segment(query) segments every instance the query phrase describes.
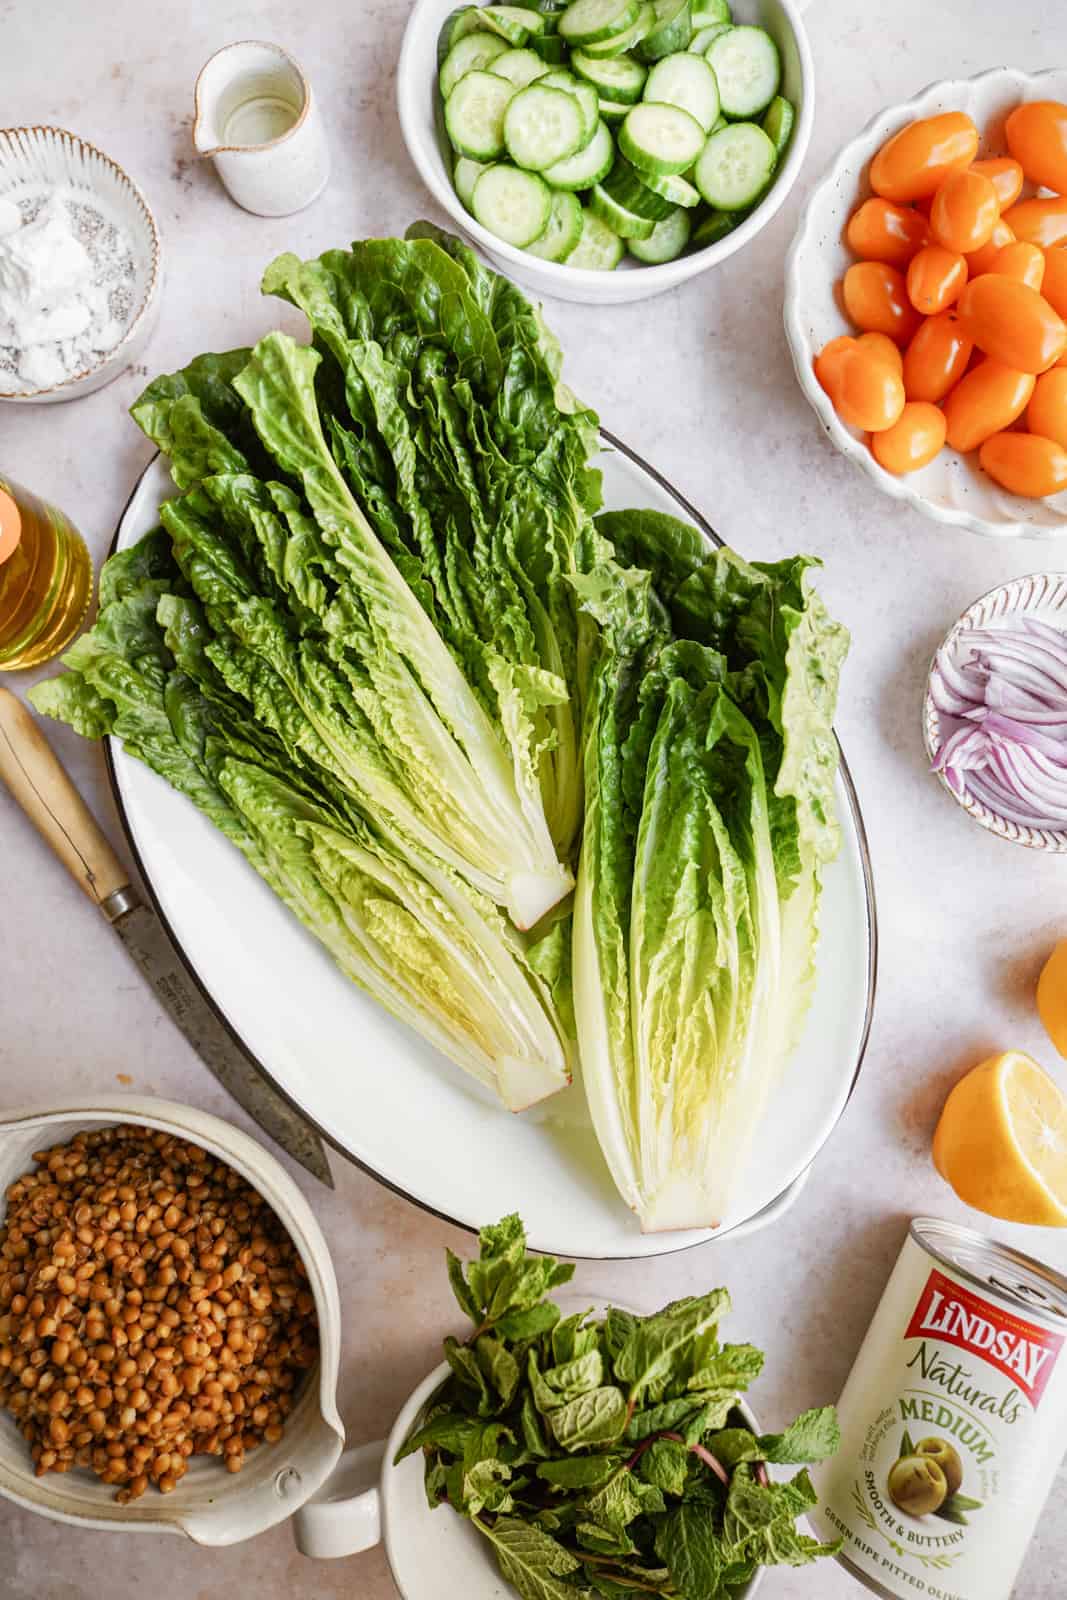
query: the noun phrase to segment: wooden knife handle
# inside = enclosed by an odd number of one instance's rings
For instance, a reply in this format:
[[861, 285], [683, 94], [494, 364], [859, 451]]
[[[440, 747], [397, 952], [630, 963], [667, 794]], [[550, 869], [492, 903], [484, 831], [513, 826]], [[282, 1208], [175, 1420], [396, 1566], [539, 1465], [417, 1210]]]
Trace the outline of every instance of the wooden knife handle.
[[130, 875], [118, 859], [30, 712], [9, 690], [0, 687], [0, 777], [41, 835], [89, 898], [103, 910], [109, 897], [129, 885]]

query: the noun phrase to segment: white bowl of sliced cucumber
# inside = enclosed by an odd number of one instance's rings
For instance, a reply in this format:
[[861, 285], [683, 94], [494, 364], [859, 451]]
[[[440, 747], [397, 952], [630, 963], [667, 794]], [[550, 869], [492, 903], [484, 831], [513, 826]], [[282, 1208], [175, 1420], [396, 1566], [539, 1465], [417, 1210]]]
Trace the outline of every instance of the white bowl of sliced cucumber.
[[502, 270], [539, 293], [585, 303], [622, 303], [653, 297], [716, 265], [745, 245], [776, 213], [801, 168], [814, 117], [813, 63], [797, 0], [529, 0], [517, 5], [455, 5], [455, 0], [416, 0], [407, 26], [398, 69], [398, 109], [408, 151], [433, 197]]

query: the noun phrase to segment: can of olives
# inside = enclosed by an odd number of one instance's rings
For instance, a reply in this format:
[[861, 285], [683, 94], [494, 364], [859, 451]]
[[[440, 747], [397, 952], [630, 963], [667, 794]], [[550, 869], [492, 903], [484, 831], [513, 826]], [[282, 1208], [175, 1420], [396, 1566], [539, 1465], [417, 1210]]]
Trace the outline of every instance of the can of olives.
[[815, 1474], [820, 1506], [811, 1516], [824, 1538], [844, 1540], [839, 1559], [861, 1583], [890, 1600], [926, 1595], [931, 1600], [1008, 1600], [1067, 1443], [1067, 1278], [1027, 1256], [950, 1222], [918, 1217], [909, 1234], [838, 1404], [842, 1441], [838, 1454]]

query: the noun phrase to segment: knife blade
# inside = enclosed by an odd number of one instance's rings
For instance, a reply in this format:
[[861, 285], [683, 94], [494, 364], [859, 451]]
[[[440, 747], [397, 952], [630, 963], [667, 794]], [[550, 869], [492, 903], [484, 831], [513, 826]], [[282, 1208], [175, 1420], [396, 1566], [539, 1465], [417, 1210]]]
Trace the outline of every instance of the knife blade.
[[44, 839], [90, 899], [100, 909], [152, 987], [160, 1004], [219, 1082], [264, 1131], [320, 1182], [334, 1187], [325, 1148], [318, 1134], [267, 1080], [251, 1056], [225, 1026], [183, 964], [159, 917], [143, 900], [30, 713], [10, 691], [0, 687], [0, 777]]

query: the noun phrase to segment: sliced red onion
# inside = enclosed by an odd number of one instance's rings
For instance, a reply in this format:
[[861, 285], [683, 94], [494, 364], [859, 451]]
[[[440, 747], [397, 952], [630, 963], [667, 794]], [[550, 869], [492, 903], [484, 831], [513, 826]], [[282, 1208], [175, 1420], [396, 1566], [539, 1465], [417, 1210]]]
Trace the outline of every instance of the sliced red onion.
[[[990, 711], [981, 724], [987, 734], [1015, 741], [1033, 750], [1039, 750], [1051, 757], [1067, 758], [1067, 750], [1062, 741], [1058, 741], [1039, 727]], [[1063, 775], [1067, 781], [1067, 769]]]

